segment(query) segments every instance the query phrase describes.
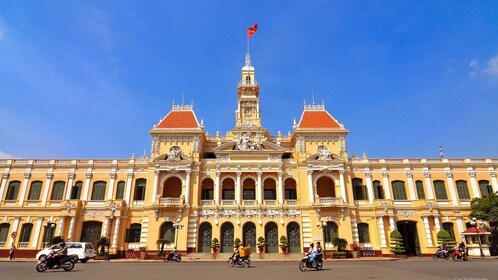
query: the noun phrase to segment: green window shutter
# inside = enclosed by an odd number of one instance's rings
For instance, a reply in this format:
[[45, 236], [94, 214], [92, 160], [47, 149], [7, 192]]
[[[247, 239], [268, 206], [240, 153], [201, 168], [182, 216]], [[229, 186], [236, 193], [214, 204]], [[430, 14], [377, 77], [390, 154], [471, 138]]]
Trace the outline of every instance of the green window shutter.
[[425, 193], [423, 185], [423, 182], [419, 180], [416, 181], [416, 185], [417, 195], [418, 199], [425, 199], [426, 197], [425, 198]]
[[19, 242], [29, 242], [30, 240], [32, 230], [33, 226], [33, 224], [29, 223], [23, 224], [20, 237]]
[[468, 189], [467, 182], [463, 180], [460, 180], [456, 182], [457, 189], [458, 193], [460, 199], [466, 199], [466, 200], [470, 199], [470, 195]]
[[20, 186], [20, 181], [13, 181], [9, 183], [9, 185], [5, 199], [6, 200], [17, 200], [17, 198]]
[[94, 185], [92, 195], [92, 200], [96, 200], [100, 201], [104, 200], [106, 187], [106, 182], [102, 181], [97, 181], [99, 182], [95, 182]]
[[0, 242], [5, 242], [7, 241], [8, 231], [9, 233], [10, 224], [6, 223], [2, 223], [4, 224], [0, 224]]
[[370, 242], [369, 231], [369, 225], [366, 223], [360, 223], [359, 222], [358, 227], [359, 243], [366, 243]]
[[64, 191], [65, 182], [61, 181], [58, 181], [54, 183], [51, 196], [51, 200], [62, 200], [63, 195]]
[[123, 181], [122, 181], [118, 182], [118, 184], [116, 194], [116, 199], [120, 200], [123, 199], [124, 195], [125, 186], [125, 182]]
[[353, 178], [352, 180], [352, 184], [354, 200], [363, 200], [364, 198], [362, 195], [362, 179], [360, 178]]
[[373, 187], [374, 191], [375, 199], [384, 199], [384, 195], [382, 187], [380, 184], [380, 181], [375, 180], [374, 182], [373, 180]]
[[78, 181], [73, 187], [71, 191], [71, 195], [70, 199], [80, 199], [81, 192], [83, 184], [81, 181]]
[[407, 200], [407, 198], [405, 186], [403, 181], [393, 181], [392, 184], [393, 194], [394, 200]]
[[368, 196], [367, 186], [366, 185], [362, 185], [362, 189], [363, 197], [364, 200], [368, 200], [369, 199]]
[[490, 193], [490, 191], [488, 187], [489, 183], [489, 181], [485, 180], [481, 180], [477, 183], [479, 183], [480, 193], [481, 191], [481, 196], [489, 195]]
[[39, 200], [40, 195], [42, 186], [42, 182], [40, 181], [35, 181], [31, 183], [31, 187], [28, 195], [28, 199], [26, 200]]
[[446, 190], [444, 182], [445, 181], [437, 180], [435, 181], [434, 182], [434, 187], [436, 195], [436, 199], [441, 200], [446, 200], [448, 199]]

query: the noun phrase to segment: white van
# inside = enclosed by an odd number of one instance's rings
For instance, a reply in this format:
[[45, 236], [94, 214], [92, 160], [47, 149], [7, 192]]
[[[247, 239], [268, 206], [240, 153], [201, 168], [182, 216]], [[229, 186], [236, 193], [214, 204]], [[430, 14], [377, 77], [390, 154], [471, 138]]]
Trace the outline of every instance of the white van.
[[[95, 258], [95, 251], [92, 243], [82, 242], [65, 242], [68, 249], [68, 255], [77, 254], [80, 262], [85, 263], [90, 259]], [[41, 260], [45, 259], [48, 254], [52, 250], [56, 250], [60, 249], [60, 245], [52, 245], [49, 249], [45, 249], [38, 252], [36, 256], [36, 260]]]

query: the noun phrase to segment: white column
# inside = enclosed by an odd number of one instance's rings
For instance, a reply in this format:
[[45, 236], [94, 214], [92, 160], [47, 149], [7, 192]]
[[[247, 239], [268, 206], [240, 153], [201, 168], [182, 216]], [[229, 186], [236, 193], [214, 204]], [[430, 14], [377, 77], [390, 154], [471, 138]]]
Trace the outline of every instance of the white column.
[[188, 205], [190, 204], [190, 193], [191, 185], [190, 187], [191, 181], [191, 170], [187, 170], [186, 173], [186, 187], [185, 200], [185, 204]]
[[90, 183], [92, 176], [92, 171], [91, 167], [87, 169], [86, 177], [84, 187], [82, 193], [83, 196], [82, 201], [87, 201], [88, 199], [90, 188]]
[[41, 232], [42, 225], [43, 219], [43, 217], [38, 217], [37, 220], [34, 232], [34, 236], [32, 240], [33, 240], [31, 246], [33, 249], [37, 248], [38, 243], [40, 234]]
[[282, 205], [284, 204], [284, 189], [282, 177], [283, 176], [282, 172], [279, 172], [278, 175], [278, 187], [277, 192], [278, 190], [278, 196], [279, 204]]
[[68, 175], [68, 179], [67, 190], [65, 198], [66, 200], [70, 200], [73, 184], [74, 179], [75, 175], [74, 171], [71, 171]]
[[236, 174], [237, 178], [236, 179], [236, 187], [235, 192], [236, 204], [239, 205], [241, 204], [241, 171], [237, 171]]
[[386, 236], [384, 224], [383, 217], [381, 216], [376, 218], [378, 218], [378, 220], [379, 226], [381, 238], [381, 247], [387, 247]]
[[480, 192], [476, 178], [476, 173], [471, 166], [468, 169], [468, 174], [469, 172], [470, 179], [473, 195], [474, 198], [480, 198], [481, 196]]
[[4, 192], [6, 185], [8, 177], [8, 171], [2, 174], [2, 181], [0, 187], [0, 202], [1, 202], [4, 195]]
[[389, 216], [389, 218], [390, 232], [391, 232], [395, 230], [396, 230], [396, 225], [394, 221], [394, 216]]
[[21, 189], [21, 194], [19, 200], [19, 204], [17, 205], [23, 206], [23, 204], [28, 187], [28, 183], [31, 176], [30, 173], [26, 172], [24, 175], [24, 180]]
[[158, 191], [159, 174], [159, 170], [154, 170], [154, 175], [155, 173], [153, 185], [153, 190], [152, 194], [151, 203], [154, 204], [156, 200]]
[[111, 248], [115, 248], [117, 247], [117, 243], [119, 230], [121, 217], [116, 217], [116, 221], [115, 226], [113, 237], [112, 244]]
[[432, 184], [431, 179], [430, 173], [428, 167], [424, 167], [424, 172], [425, 182], [427, 193], [427, 199], [434, 199], [434, 189]]
[[221, 189], [220, 182], [220, 178], [221, 172], [217, 171], [216, 172], [215, 189], [214, 188], [215, 204], [218, 205], [220, 204], [220, 193]]
[[452, 200], [452, 204], [454, 205], [458, 205], [458, 201], [456, 193], [455, 186], [454, 181], [453, 183], [452, 173], [449, 167], [446, 167], [446, 175], [451, 198]]
[[429, 223], [427, 215], [422, 217], [423, 219], [426, 235], [427, 241], [428, 246], [433, 245], [434, 245], [431, 235], [431, 232]]
[[50, 187], [51, 181], [52, 177], [53, 179], [53, 175], [49, 170], [49, 173], [47, 173], [47, 178], [46, 180], [44, 189], [42, 199], [42, 206], [45, 206], [46, 204], [47, 199]]
[[[461, 216], [457, 216], [456, 218], [458, 233], [458, 238], [461, 238], [461, 235], [464, 230], [463, 219], [463, 217]], [[457, 236], [454, 237], [457, 238]]]
[[65, 216], [61, 216], [60, 218], [59, 225], [57, 231], [57, 236], [63, 236], [63, 231], [65, 220]]
[[76, 217], [74, 216], [72, 217], [71, 217], [69, 230], [68, 235], [68, 240], [71, 240], [72, 238], [72, 237], [74, 230], [75, 223]]
[[367, 189], [369, 201], [371, 203], [373, 203], [374, 195], [372, 180], [371, 174], [369, 169], [367, 166], [365, 169], [365, 173]]
[[133, 170], [130, 168], [127, 175], [127, 180], [125, 188], [126, 188], [126, 192], [125, 197], [127, 205], [129, 205], [131, 200], [131, 192], [133, 175]]
[[387, 199], [389, 200], [392, 199], [391, 192], [391, 188], [389, 182], [387, 169], [386, 167], [382, 167], [382, 172], [383, 182], [386, 200]]
[[348, 204], [346, 188], [345, 184], [344, 173], [344, 169], [340, 169], [339, 171], [340, 181], [340, 186], [343, 200], [345, 204]]
[[114, 189], [116, 174], [115, 170], [113, 170], [110, 174], [110, 179], [109, 186], [107, 194], [107, 200], [112, 200], [113, 198]]
[[496, 192], [498, 191], [498, 183], [497, 179], [496, 172], [493, 167], [489, 167], [491, 179], [492, 183], [493, 191]]
[[411, 169], [409, 167], [407, 168], [406, 169], [406, 173], [408, 185], [409, 192], [409, 200], [417, 200], [413, 178]]
[[[17, 232], [18, 231], [18, 227], [20, 219], [20, 217], [15, 217], [14, 222], [11, 233], [13, 232]], [[11, 234], [9, 234], [9, 242], [10, 246], [9, 248], [13, 246], [14, 245], [13, 242], [14, 244], [14, 239], [13, 239]], [[19, 233], [18, 234], [19, 236]]]
[[357, 224], [357, 220], [353, 218], [351, 219], [351, 223], [352, 235], [353, 243], [359, 243], [359, 238]]
[[308, 181], [309, 197], [310, 205], [314, 205], [314, 200], [315, 198], [313, 185], [312, 176], [313, 171], [312, 170], [308, 170], [307, 172], [308, 176]]
[[104, 225], [103, 226], [101, 236], [103, 236], [107, 237], [109, 222], [110, 218], [109, 217], [105, 217]]
[[262, 173], [263, 172], [259, 171], [257, 173], [257, 201], [258, 205], [262, 205], [263, 204], [263, 200], [262, 181]]
[[436, 232], [437, 234], [441, 229], [441, 225], [440, 221], [439, 216], [434, 216], [434, 221]]

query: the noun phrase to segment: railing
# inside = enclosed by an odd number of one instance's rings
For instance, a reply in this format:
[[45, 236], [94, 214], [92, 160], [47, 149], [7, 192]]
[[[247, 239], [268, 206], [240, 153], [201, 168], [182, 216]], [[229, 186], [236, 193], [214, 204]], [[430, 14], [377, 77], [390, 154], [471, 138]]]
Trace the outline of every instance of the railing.
[[256, 205], [256, 201], [254, 200], [243, 200], [243, 204], [246, 206], [252, 206]]
[[[159, 200], [161, 204], [180, 204], [180, 198], [174, 198], [168, 197], [166, 198], [160, 198]], [[142, 204], [143, 206], [143, 202], [142, 200]]]
[[275, 200], [266, 200], [264, 201], [265, 205], [270, 206], [272, 206], [277, 205], [277, 201]]
[[132, 205], [135, 206], [142, 206], [144, 205], [144, 201], [142, 200], [135, 200], [137, 201], [133, 201]]
[[6, 243], [4, 242], [0, 242], [0, 248], [4, 248]]
[[340, 203], [340, 199], [338, 198], [330, 197], [327, 197], [323, 198], [319, 198], [319, 204], [338, 204]]
[[19, 242], [18, 244], [18, 248], [28, 248], [29, 244], [29, 242]]
[[222, 200], [222, 203], [225, 207], [225, 205], [227, 206], [234, 205], [234, 200]]
[[213, 205], [213, 200], [201, 200], [201, 205], [204, 206], [209, 206]]
[[289, 200], [291, 199], [285, 201], [285, 203], [286, 205], [291, 206], [297, 206], [297, 200]]

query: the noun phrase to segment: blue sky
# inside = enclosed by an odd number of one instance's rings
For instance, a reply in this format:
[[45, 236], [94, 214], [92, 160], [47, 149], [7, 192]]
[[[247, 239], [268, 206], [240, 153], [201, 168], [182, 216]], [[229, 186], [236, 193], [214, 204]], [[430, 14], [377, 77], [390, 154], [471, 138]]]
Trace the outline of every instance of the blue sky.
[[251, 40], [252, 63], [259, 83], [264, 126], [272, 133], [292, 131], [293, 119], [301, 116], [304, 99], [310, 104], [313, 91], [316, 103], [324, 100], [327, 110], [350, 130], [348, 137], [348, 152], [371, 157], [417, 158], [438, 157], [438, 146], [442, 145], [446, 157], [482, 158], [498, 156], [498, 3], [493, 1], [296, 1], [278, 1], [0, 1], [0, 157], [41, 158], [127, 158], [150, 150], [151, 137], [147, 131], [171, 110], [172, 101], [179, 103], [184, 95], [186, 103], [193, 100], [196, 117], [204, 119], [205, 129], [212, 136], [217, 130], [222, 134], [234, 127], [238, 83], [246, 49], [247, 28], [258, 22], [259, 28]]

